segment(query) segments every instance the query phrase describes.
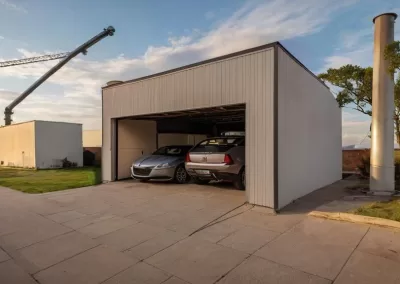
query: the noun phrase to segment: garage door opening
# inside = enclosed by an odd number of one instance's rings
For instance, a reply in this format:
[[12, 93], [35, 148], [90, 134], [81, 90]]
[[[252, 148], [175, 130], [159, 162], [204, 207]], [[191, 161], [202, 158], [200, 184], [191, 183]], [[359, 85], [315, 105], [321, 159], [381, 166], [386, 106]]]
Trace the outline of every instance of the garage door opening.
[[[177, 179], [176, 172], [183, 167], [191, 182], [204, 183], [227, 180], [234, 183], [238, 187], [237, 178], [245, 183], [245, 112], [246, 108], [245, 104], [239, 104], [209, 108], [188, 110], [121, 118], [116, 120], [115, 163], [116, 180], [131, 178], [132, 174], [139, 175], [142, 180], [156, 179], [161, 180]], [[187, 155], [187, 151], [204, 140], [204, 142]], [[138, 160], [138, 166], [131, 169], [132, 163]], [[226, 139], [208, 139], [224, 136]], [[176, 146], [188, 146], [192, 147], [178, 147]], [[132, 171], [137, 169], [138, 173]]]

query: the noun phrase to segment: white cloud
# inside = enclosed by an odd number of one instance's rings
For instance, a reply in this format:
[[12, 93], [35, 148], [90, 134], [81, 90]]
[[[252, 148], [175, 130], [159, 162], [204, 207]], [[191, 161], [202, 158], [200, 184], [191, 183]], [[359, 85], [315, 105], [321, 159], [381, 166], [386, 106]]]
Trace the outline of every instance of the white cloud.
[[27, 13], [27, 10], [21, 6], [13, 2], [15, 1], [12, 0], [0, 0], [0, 5], [2, 5], [6, 7], [7, 9], [16, 11], [24, 13]]
[[[215, 28], [207, 32], [193, 31], [191, 36], [169, 37], [169, 45], [159, 46], [150, 46], [142, 56], [135, 58], [127, 58], [123, 55], [103, 61], [94, 61], [80, 57], [71, 61], [47, 81], [62, 87], [63, 92], [56, 94], [43, 94], [40, 89], [15, 108], [14, 120], [19, 121], [29, 119], [47, 119], [82, 122], [86, 128], [99, 128], [101, 124], [101, 105], [100, 88], [108, 81], [114, 79], [129, 79], [203, 60], [270, 42], [308, 35], [321, 30], [330, 19], [333, 13], [355, 1], [344, 1], [340, 3], [328, 0], [304, 0], [300, 5], [294, 1], [288, 0], [275, 0], [267, 3], [250, 1], [230, 17], [222, 22]], [[48, 62], [4, 68], [0, 68], [0, 78], [18, 78], [26, 85], [27, 81], [34, 81], [56, 64], [52, 61]], [[0, 90], [0, 111], [16, 94]], [[40, 52], [23, 49], [17, 49], [23, 58], [40, 55], [49, 52]], [[0, 61], [7, 60], [0, 57]]]
[[176, 47], [177, 46], [181, 46], [186, 45], [191, 42], [192, 38], [188, 36], [183, 36], [179, 37], [169, 37], [168, 40], [171, 45], [172, 46]]
[[4, 40], [6, 38], [4, 36], [0, 36], [0, 40]]
[[205, 13], [205, 17], [207, 20], [211, 20], [211, 19], [215, 18], [216, 15], [214, 11], [209, 11]]

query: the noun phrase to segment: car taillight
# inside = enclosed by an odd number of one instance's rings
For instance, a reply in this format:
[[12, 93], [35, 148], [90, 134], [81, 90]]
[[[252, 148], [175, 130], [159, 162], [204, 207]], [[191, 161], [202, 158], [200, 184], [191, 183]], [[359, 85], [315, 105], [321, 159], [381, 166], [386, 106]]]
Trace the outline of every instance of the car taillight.
[[224, 159], [224, 163], [228, 165], [229, 165], [233, 164], [233, 160], [229, 154], [225, 154]]
[[190, 158], [190, 154], [188, 152], [185, 159], [185, 162], [191, 162]]

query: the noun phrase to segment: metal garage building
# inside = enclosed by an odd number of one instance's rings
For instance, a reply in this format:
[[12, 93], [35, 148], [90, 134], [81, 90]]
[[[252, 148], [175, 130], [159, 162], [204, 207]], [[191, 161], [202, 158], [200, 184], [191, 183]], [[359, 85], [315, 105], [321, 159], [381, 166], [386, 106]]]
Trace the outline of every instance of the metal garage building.
[[129, 177], [129, 167], [133, 160], [144, 153], [152, 152], [158, 146], [158, 133], [204, 134], [217, 133], [223, 130], [246, 130], [246, 195], [249, 203], [268, 207], [278, 210], [298, 198], [319, 188], [341, 179], [341, 111], [332, 94], [326, 86], [280, 44], [276, 42], [145, 77], [115, 84], [104, 87], [102, 91], [103, 109], [103, 133], [102, 172], [104, 181], [112, 181]]

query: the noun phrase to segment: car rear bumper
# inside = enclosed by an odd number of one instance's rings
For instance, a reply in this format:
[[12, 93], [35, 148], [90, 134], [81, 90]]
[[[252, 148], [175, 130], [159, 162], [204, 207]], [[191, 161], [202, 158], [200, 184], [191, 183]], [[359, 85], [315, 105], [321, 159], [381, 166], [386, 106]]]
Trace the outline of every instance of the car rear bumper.
[[149, 179], [166, 180], [172, 180], [174, 177], [175, 171], [175, 167], [169, 168], [163, 168], [159, 169], [155, 168], [152, 169], [149, 174], [135, 174], [134, 168], [132, 166], [131, 168], [131, 177], [135, 179], [139, 179], [145, 180]]
[[[190, 162], [185, 164], [185, 167], [188, 174], [193, 177], [202, 179], [207, 180], [218, 180], [235, 181], [239, 178], [238, 174], [240, 170], [240, 165], [213, 164], [192, 163]], [[208, 171], [208, 173], [204, 173], [201, 171]]]

